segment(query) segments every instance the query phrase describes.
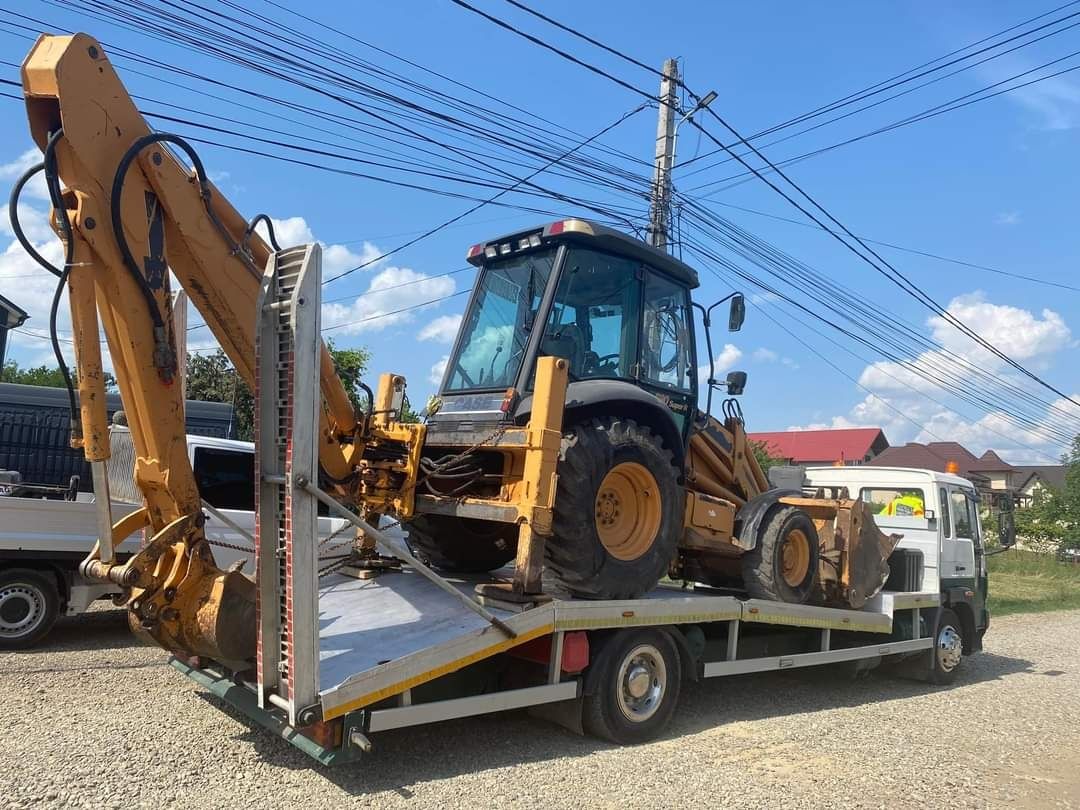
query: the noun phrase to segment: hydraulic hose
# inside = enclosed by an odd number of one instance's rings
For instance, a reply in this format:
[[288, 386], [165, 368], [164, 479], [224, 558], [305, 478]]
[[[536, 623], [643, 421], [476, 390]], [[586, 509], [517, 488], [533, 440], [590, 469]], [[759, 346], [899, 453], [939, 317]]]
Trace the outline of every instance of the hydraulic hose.
[[118, 164], [112, 185], [110, 207], [112, 229], [124, 263], [144, 298], [154, 328], [155, 340], [155, 364], [164, 378], [171, 379], [171, 373], [175, 366], [175, 359], [172, 355], [161, 311], [147, 280], [139, 268], [132, 254], [124, 233], [121, 206], [121, 197], [126, 176], [131, 164], [146, 146], [156, 143], [171, 143], [183, 151], [191, 162], [198, 182], [199, 192], [208, 216], [225, 240], [233, 253], [247, 260], [241, 245], [235, 243], [210, 206], [211, 190], [202, 161], [187, 141], [178, 135], [166, 133], [151, 133], [136, 140], [126, 151]]
[[281, 246], [277, 241], [272, 221], [268, 215], [264, 213], [259, 213], [249, 222], [244, 232], [242, 244], [246, 249], [249, 238], [259, 223], [264, 222], [268, 231], [269, 241], [274, 250], [278, 252], [282, 250]]
[[[57, 319], [60, 301], [72, 266], [74, 244], [70, 221], [65, 208], [56, 167], [55, 146], [64, 135], [61, 127], [49, 136], [42, 165], [50, 198], [62, 235], [65, 252], [63, 267], [59, 272], [35, 251], [29, 251], [31, 256], [44, 267], [59, 276], [50, 308], [49, 331], [55, 358], [66, 388], [70, 407], [69, 423], [72, 437], [82, 439], [82, 427], [78, 409], [78, 404], [72, 377], [61, 350], [57, 328]], [[18, 183], [13, 191], [11, 209], [13, 222], [17, 221], [15, 206], [22, 186]], [[21, 179], [24, 184], [37, 170], [32, 170]]]
[[23, 248], [36, 262], [55, 276], [59, 278], [62, 271], [46, 260], [36, 249], [24, 233], [19, 219], [18, 205], [22, 190], [28, 181], [38, 173], [44, 170], [46, 164], [42, 162], [30, 168], [20, 176], [12, 189], [9, 199], [9, 217], [13, 232], [18, 242]]

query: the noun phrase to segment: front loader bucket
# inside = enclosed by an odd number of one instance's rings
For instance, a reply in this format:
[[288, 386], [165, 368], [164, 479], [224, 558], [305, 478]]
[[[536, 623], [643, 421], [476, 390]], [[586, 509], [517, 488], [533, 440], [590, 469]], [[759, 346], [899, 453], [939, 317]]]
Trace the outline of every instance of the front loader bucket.
[[860, 500], [843, 500], [837, 512], [836, 525], [836, 542], [840, 544], [841, 556], [839, 589], [843, 599], [852, 608], [860, 608], [884, 586], [889, 574], [888, 558], [900, 540], [900, 535], [886, 535], [880, 531], [867, 504]]
[[820, 557], [817, 604], [858, 609], [881, 590], [889, 574], [888, 559], [900, 539], [901, 535], [885, 535], [878, 528], [867, 503], [847, 498], [787, 496], [778, 501], [805, 511], [814, 520], [820, 543]]

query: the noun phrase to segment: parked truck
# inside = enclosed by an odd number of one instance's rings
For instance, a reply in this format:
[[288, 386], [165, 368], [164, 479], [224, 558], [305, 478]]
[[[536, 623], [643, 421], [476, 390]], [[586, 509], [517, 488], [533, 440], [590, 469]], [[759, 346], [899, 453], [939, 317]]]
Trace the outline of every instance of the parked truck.
[[[467, 256], [479, 273], [441, 384], [422, 424], [402, 421], [406, 380], [384, 373], [364, 409], [355, 409], [320, 338], [321, 248], [316, 244], [282, 248], [254, 232], [264, 214], [247, 221], [214, 188], [196, 151], [180, 136], [150, 131], [96, 40], [80, 35], [40, 37], [21, 69], [28, 116], [67, 256], [58, 283], [70, 285], [78, 372], [80, 444], [91, 467], [97, 499], [97, 543], [78, 570], [88, 579], [119, 585], [133, 630], [175, 654], [174, 665], [324, 762], [369, 748], [369, 734], [384, 729], [514, 707], [551, 705], [569, 724], [618, 742], [638, 742], [660, 733], [674, 710], [683, 678], [916, 655], [928, 677], [950, 678], [936, 646], [943, 614], [940, 593], [914, 585], [883, 593], [898, 535], [878, 529], [871, 504], [841, 486], [829, 491], [771, 487], [748, 444], [739, 400], [747, 375], [734, 371], [722, 384], [712, 371], [711, 313], [729, 302], [728, 328], [742, 326], [744, 303], [737, 293], [705, 306], [691, 298], [699, 280], [693, 267], [626, 234], [571, 217], [473, 245]], [[169, 284], [176, 277], [254, 395], [256, 407], [254, 577], [221, 565], [207, 537], [199, 487], [184, 446]], [[131, 429], [140, 508], [114, 523], [104, 415], [99, 316]], [[350, 575], [320, 567], [317, 514], [320, 504], [362, 534]], [[130, 559], [117, 554], [125, 538], [142, 530], [148, 539]], [[697, 312], [707, 358], [698, 358]], [[728, 394], [713, 416], [713, 389]], [[701, 367], [709, 367], [706, 391], [698, 392]]]

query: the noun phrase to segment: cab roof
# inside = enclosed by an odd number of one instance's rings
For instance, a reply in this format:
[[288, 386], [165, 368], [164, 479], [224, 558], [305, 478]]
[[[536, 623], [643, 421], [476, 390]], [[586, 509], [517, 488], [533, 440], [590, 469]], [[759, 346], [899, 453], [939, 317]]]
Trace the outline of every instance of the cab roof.
[[480, 266], [488, 259], [534, 249], [553, 242], [573, 242], [634, 259], [655, 268], [691, 289], [699, 286], [699, 276], [693, 268], [663, 251], [651, 246], [640, 240], [614, 229], [586, 220], [573, 218], [561, 220], [519, 231], [475, 245], [469, 250], [467, 259], [471, 265]]

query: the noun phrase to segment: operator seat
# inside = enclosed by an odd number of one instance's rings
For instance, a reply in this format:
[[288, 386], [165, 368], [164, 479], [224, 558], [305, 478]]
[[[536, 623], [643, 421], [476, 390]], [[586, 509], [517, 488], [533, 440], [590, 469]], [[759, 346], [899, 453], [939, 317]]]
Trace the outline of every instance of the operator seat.
[[576, 324], [571, 323], [558, 326], [545, 336], [541, 345], [541, 354], [548, 356], [561, 357], [568, 361], [571, 373], [575, 376], [581, 377], [583, 373], [583, 364], [586, 352], [586, 345], [582, 329]]

